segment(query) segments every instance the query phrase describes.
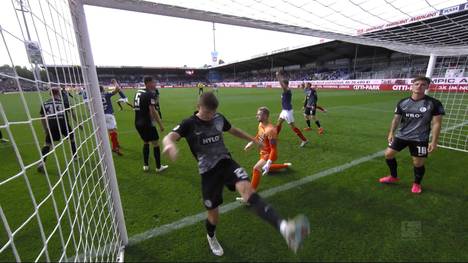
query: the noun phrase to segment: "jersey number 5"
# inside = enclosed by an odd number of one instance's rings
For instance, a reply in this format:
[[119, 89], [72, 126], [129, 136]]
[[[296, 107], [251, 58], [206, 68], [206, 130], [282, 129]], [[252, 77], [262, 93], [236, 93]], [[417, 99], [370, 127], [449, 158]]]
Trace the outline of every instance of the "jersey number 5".
[[134, 100], [134, 106], [135, 108], [139, 108], [140, 104], [140, 99], [141, 93], [139, 92], [137, 93], [136, 94]]

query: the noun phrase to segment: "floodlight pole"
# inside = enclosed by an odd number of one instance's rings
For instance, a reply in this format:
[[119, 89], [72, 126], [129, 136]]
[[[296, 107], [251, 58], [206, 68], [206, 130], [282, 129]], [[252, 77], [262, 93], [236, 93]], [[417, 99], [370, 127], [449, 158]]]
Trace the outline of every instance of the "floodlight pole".
[[437, 57], [437, 56], [431, 53], [429, 60], [428, 65], [425, 76], [431, 78], [433, 74], [433, 72], [435, 68]]
[[[437, 56], [435, 54], [431, 53], [429, 60], [428, 65], [425, 76], [429, 78], [431, 78], [433, 74], [435, 67], [437, 59]], [[429, 93], [429, 89], [426, 89], [425, 94], [427, 94]]]
[[215, 29], [216, 31], [215, 26], [215, 22], [212, 22], [213, 38], [213, 51], [216, 51], [216, 42]]
[[107, 167], [103, 171], [108, 180], [113, 204], [113, 208], [116, 215], [119, 234], [124, 246], [128, 244], [128, 238], [120, 196], [112, 154], [106, 127], [105, 119], [99, 86], [96, 68], [94, 63], [85, 14], [82, 0], [68, 0], [75, 32], [76, 39], [79, 49], [81, 66], [91, 99], [90, 101], [91, 105], [94, 109], [95, 115], [93, 118], [93, 126], [98, 131], [97, 135], [102, 143], [100, 147], [98, 146], [99, 151], [104, 157], [103, 161]]

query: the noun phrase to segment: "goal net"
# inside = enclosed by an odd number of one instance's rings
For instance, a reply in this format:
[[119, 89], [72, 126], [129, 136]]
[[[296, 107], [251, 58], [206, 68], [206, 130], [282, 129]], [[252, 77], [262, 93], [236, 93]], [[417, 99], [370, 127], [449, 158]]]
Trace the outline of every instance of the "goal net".
[[46, 0], [14, 0], [0, 2], [0, 131], [2, 136], [0, 146], [0, 230], [0, 261], [116, 261], [122, 258], [122, 249], [127, 242], [127, 238], [106, 128], [103, 118], [101, 99], [92, 75], [93, 65], [86, 62], [86, 52], [79, 42], [83, 35], [77, 29], [78, 18], [70, 12], [69, 0], [50, 1]]
[[468, 56], [451, 56], [447, 57], [437, 57], [432, 75], [433, 82], [430, 87], [429, 95], [439, 99], [445, 107], [446, 114], [443, 118], [443, 125], [439, 140], [439, 146], [446, 148], [468, 152], [468, 96], [466, 95], [468, 92]]

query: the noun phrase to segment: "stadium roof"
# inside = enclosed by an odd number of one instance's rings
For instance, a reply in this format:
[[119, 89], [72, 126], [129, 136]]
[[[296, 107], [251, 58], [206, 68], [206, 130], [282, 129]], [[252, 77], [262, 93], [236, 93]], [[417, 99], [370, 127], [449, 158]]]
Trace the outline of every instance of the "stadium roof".
[[339, 59], [346, 58], [353, 59], [356, 51], [356, 47], [359, 46], [358, 53], [359, 57], [369, 57], [377, 54], [381, 55], [384, 54], [389, 55], [395, 51], [393, 51], [379, 47], [365, 46], [339, 41], [332, 41], [316, 45], [309, 46], [296, 49], [254, 58], [247, 60], [228, 64], [220, 65], [213, 68], [222, 71], [232, 71], [241, 72], [250, 70], [263, 69], [274, 67], [282, 67], [300, 64], [302, 65], [313, 62], [319, 63]]
[[[130, 0], [83, 0], [86, 4], [132, 11], [212, 22], [305, 35], [366, 45], [379, 46], [410, 54], [425, 55], [433, 54], [440, 55], [466, 55], [468, 51], [468, 43], [466, 35], [468, 31], [468, 2], [459, 0], [385, 0], [381, 1], [373, 0], [358, 1], [354, 0], [341, 1], [331, 0], [258, 0], [154, 0], [150, 1]], [[415, 22], [419, 25], [407, 26]]]

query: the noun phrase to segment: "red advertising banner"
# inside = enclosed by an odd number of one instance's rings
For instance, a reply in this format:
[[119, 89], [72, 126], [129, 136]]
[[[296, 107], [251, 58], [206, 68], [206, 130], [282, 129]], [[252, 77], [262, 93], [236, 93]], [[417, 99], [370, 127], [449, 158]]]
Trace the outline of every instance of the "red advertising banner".
[[[407, 91], [411, 90], [412, 79], [361, 79], [357, 80], [338, 80], [306, 81], [290, 81], [290, 88], [299, 88], [301, 84], [308, 82], [313, 86], [319, 89], [346, 90], [356, 90], [379, 91]], [[468, 77], [456, 77], [454, 78], [433, 78], [430, 87], [430, 91], [447, 92], [468, 92]], [[268, 81], [266, 82], [225, 82], [215, 83], [220, 87], [235, 87], [258, 88], [280, 88], [279, 82], [275, 81]]]

